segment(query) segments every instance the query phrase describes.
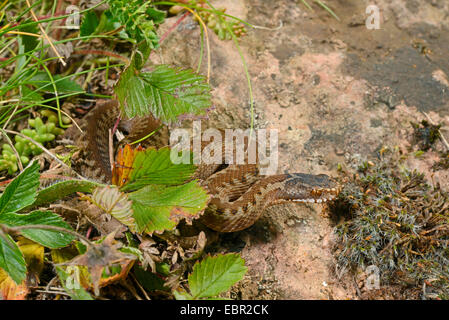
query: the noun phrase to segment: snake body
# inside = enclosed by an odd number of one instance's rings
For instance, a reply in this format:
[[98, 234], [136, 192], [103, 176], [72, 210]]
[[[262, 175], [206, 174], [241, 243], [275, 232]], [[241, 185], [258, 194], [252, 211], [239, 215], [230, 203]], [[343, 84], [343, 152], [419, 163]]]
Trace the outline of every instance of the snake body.
[[[218, 166], [211, 169], [210, 165], [199, 166], [196, 177], [200, 179], [203, 186], [207, 189], [211, 196], [209, 204], [201, 218], [202, 222], [211, 229], [221, 232], [232, 232], [242, 230], [251, 226], [258, 220], [265, 208], [280, 203], [289, 201], [298, 202], [323, 203], [334, 199], [339, 191], [339, 185], [326, 175], [313, 175], [300, 173], [265, 176], [260, 175], [258, 166], [254, 164], [246, 164], [242, 165], [232, 165], [217, 171]], [[116, 123], [120, 113], [117, 100], [111, 100], [100, 103], [87, 115], [82, 124], [85, 133], [75, 139], [84, 153], [85, 163], [81, 169], [84, 176], [107, 183], [111, 183], [110, 146], [110, 131]], [[133, 141], [142, 137], [159, 127], [159, 122], [151, 117], [120, 121], [120, 128], [127, 132], [127, 141]]]

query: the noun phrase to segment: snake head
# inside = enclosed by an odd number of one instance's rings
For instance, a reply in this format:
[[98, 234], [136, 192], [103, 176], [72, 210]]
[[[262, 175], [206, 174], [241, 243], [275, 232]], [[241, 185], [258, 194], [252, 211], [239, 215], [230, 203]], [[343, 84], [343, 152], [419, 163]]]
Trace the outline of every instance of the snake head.
[[320, 203], [326, 202], [335, 199], [341, 190], [341, 186], [325, 174], [315, 175], [300, 173], [296, 173], [292, 174], [287, 174], [283, 190], [280, 190], [278, 194], [278, 198], [289, 201], [299, 202]]

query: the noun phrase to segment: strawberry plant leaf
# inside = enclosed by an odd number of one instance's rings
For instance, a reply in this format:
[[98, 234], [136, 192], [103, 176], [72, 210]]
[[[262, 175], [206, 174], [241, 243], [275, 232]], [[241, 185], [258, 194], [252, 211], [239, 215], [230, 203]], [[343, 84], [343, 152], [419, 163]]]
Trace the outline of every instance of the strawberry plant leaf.
[[124, 191], [135, 190], [150, 184], [167, 185], [179, 185], [185, 183], [194, 174], [196, 167], [191, 164], [174, 164], [170, 159], [171, 148], [166, 147], [158, 150], [151, 148], [141, 151], [136, 152], [132, 165], [132, 169], [128, 177], [128, 182], [120, 189]]
[[84, 17], [80, 27], [80, 35], [81, 37], [88, 36], [94, 33], [99, 24], [99, 20], [95, 12], [93, 11], [88, 11]]
[[211, 106], [210, 85], [205, 81], [205, 77], [197, 74], [191, 70], [184, 70], [163, 65], [156, 66], [152, 72], [139, 72], [132, 63], [122, 74], [115, 88], [115, 92], [123, 110], [128, 117], [141, 116], [152, 114], [157, 118], [167, 122], [176, 120], [179, 115], [186, 114], [191, 114], [195, 115], [204, 114], [205, 110]]
[[193, 299], [210, 298], [214, 297], [223, 292], [228, 290], [232, 285], [241, 280], [247, 271], [247, 268], [244, 264], [245, 261], [241, 258], [239, 254], [228, 254], [224, 255], [218, 255], [213, 257], [209, 256], [200, 262], [195, 264], [191, 273], [188, 278], [188, 282]]
[[177, 186], [149, 185], [129, 194], [129, 197], [133, 202], [134, 217], [136, 221], [139, 232], [146, 232], [150, 234], [154, 232], [162, 233], [165, 230], [173, 230], [180, 220], [185, 219], [189, 224], [194, 219], [198, 218], [207, 205], [209, 197], [205, 190], [199, 186], [196, 180], [183, 185]]
[[11, 182], [8, 185], [0, 198], [0, 216], [5, 213], [12, 212], [16, 212], [32, 204], [35, 200], [37, 188], [39, 187], [39, 166], [37, 162], [33, 162]]
[[119, 189], [115, 187], [105, 186], [107, 187], [100, 187], [95, 189], [91, 197], [87, 199], [107, 213], [111, 215], [122, 223], [129, 227], [131, 232], [136, 232], [136, 224], [133, 215], [132, 202], [128, 199], [128, 195], [119, 191]]
[[92, 192], [95, 187], [99, 186], [97, 182], [83, 180], [74, 179], [59, 182], [52, 185], [39, 191], [35, 201], [32, 205], [32, 207], [36, 207], [41, 206], [45, 204], [50, 203], [63, 198], [73, 193], [78, 192], [88, 193]]
[[0, 231], [0, 268], [7, 272], [9, 276], [13, 279], [16, 284], [20, 284], [26, 277], [26, 264], [22, 253], [17, 245], [9, 235], [5, 234]]
[[[0, 224], [4, 224], [10, 227], [33, 225], [44, 225], [60, 227], [67, 229], [71, 228], [61, 217], [54, 213], [49, 211], [35, 211], [28, 214], [7, 213], [0, 215]], [[50, 248], [58, 248], [66, 246], [75, 239], [73, 235], [57, 231], [42, 229], [22, 229], [20, 232], [23, 236], [44, 246]]]

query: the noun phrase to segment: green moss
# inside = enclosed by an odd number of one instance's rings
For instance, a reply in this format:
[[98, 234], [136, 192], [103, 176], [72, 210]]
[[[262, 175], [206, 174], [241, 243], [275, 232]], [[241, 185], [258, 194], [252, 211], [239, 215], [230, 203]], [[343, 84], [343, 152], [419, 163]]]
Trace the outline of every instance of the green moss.
[[426, 298], [449, 298], [449, 194], [437, 186], [431, 186], [426, 180], [423, 174], [408, 169], [397, 152], [386, 150], [375, 163], [365, 162], [360, 165], [357, 173], [350, 177], [332, 210], [336, 213], [345, 213], [346, 220], [336, 226], [336, 231], [338, 239], [337, 262], [340, 269], [349, 269], [354, 271], [360, 268], [364, 269], [371, 264], [377, 266], [380, 272], [381, 282], [385, 284], [398, 285], [421, 290], [426, 285]]

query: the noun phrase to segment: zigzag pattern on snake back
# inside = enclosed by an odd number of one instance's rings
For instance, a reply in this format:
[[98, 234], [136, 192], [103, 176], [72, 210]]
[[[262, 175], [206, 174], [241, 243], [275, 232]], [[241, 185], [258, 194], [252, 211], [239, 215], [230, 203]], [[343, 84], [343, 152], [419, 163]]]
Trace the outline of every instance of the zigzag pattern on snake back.
[[[260, 175], [258, 166], [254, 164], [247, 164], [243, 165], [231, 165], [219, 171], [220, 166], [200, 165], [197, 171], [196, 177], [202, 180], [202, 185], [206, 187], [212, 196], [210, 202], [201, 219], [204, 224], [214, 230], [221, 232], [232, 232], [242, 230], [254, 224], [267, 207], [287, 201], [299, 202], [322, 203], [334, 199], [340, 190], [339, 185], [326, 175], [313, 175], [300, 173], [265, 176]], [[107, 183], [111, 183], [110, 144], [109, 132], [114, 126], [120, 113], [117, 101], [112, 100], [99, 103], [85, 118], [82, 125], [84, 134], [76, 138], [77, 143], [85, 153], [81, 156], [87, 159], [81, 169], [83, 176]], [[152, 117], [121, 121], [119, 128], [128, 132], [126, 141], [134, 141], [155, 130], [159, 126], [159, 122]], [[159, 136], [155, 136], [160, 140], [152, 143], [160, 146], [168, 144]]]

